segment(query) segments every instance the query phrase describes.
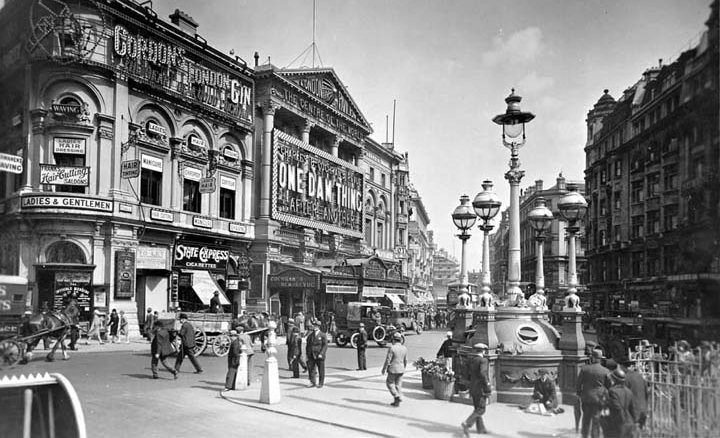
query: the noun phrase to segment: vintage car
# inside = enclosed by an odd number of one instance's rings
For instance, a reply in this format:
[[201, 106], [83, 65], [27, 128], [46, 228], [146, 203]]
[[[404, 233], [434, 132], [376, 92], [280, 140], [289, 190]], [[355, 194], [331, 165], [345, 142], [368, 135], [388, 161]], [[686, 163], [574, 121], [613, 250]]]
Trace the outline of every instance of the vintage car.
[[[346, 307], [346, 312], [336, 320], [337, 327], [334, 339], [335, 343], [340, 347], [346, 346], [349, 342], [355, 349], [360, 323], [364, 323], [370, 339], [374, 341], [380, 345], [384, 345], [397, 330], [402, 334], [402, 327], [397, 327], [392, 324], [390, 318], [392, 312], [388, 307], [372, 302], [349, 302]], [[380, 313], [381, 318], [379, 323], [372, 317], [376, 310]], [[404, 334], [401, 342], [404, 342]]]
[[604, 352], [605, 356], [617, 360], [622, 360], [628, 357], [628, 350], [633, 349], [645, 338], [643, 334], [643, 318], [638, 318], [617, 316], [613, 317], [604, 317], [596, 318], [594, 322], [597, 332], [597, 341], [600, 347]]

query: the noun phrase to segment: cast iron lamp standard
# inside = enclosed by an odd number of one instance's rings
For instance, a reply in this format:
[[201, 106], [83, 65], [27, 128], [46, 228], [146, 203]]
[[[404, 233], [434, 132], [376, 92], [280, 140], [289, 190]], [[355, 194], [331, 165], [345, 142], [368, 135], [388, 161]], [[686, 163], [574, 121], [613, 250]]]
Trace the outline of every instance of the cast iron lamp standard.
[[461, 233], [456, 236], [462, 241], [461, 260], [460, 285], [460, 292], [458, 298], [458, 306], [469, 307], [470, 303], [470, 297], [468, 293], [468, 279], [466, 267], [466, 242], [470, 237], [469, 231], [475, 223], [477, 218], [471, 207], [469, 197], [463, 194], [460, 198], [461, 204], [454, 210], [451, 216], [455, 225]]
[[567, 230], [569, 234], [568, 259], [568, 268], [569, 274], [568, 287], [568, 295], [565, 299], [566, 304], [564, 308], [573, 310], [578, 312], [581, 311], [577, 294], [578, 279], [576, 269], [576, 235], [580, 228], [577, 223], [583, 219], [587, 210], [587, 203], [584, 197], [578, 192], [576, 186], [572, 185], [567, 187], [569, 191], [558, 201], [558, 208], [562, 217], [568, 221]]
[[544, 260], [543, 262], [545, 233], [550, 229], [553, 218], [553, 214], [546, 206], [546, 200], [542, 197], [537, 197], [534, 209], [529, 212], [527, 218], [536, 233], [537, 248], [536, 267], [536, 292], [529, 300], [531, 304], [544, 310], [546, 306], [547, 299], [544, 290]]
[[493, 121], [503, 127], [502, 135], [503, 145], [511, 150], [511, 158], [509, 164], [510, 169], [504, 176], [509, 181], [510, 187], [509, 228], [508, 269], [508, 293], [510, 297], [509, 302], [519, 302], [518, 298], [524, 294], [519, 286], [521, 277], [520, 231], [519, 208], [519, 186], [524, 173], [520, 168], [518, 153], [519, 149], [525, 144], [525, 124], [535, 118], [534, 114], [521, 111], [520, 106], [521, 97], [515, 94], [513, 88], [511, 94], [504, 100], [507, 104], [506, 113], [493, 117]]
[[489, 223], [498, 213], [501, 207], [501, 203], [497, 195], [492, 191], [493, 183], [489, 180], [485, 180], [482, 185], [483, 191], [477, 194], [473, 202], [473, 207], [476, 215], [482, 220], [482, 224], [477, 227], [483, 232], [482, 274], [481, 281], [481, 307], [492, 307], [491, 283], [491, 279], [489, 255], [489, 233], [492, 229], [493, 225]]

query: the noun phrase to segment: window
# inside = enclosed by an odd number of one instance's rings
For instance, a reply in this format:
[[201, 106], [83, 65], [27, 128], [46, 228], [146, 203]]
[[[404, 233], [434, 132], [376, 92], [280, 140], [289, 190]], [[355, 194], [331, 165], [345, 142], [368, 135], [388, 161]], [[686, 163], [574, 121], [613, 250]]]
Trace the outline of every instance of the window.
[[386, 176], [385, 174], [381, 174], [381, 183], [382, 187], [386, 187]]
[[666, 191], [676, 189], [678, 188], [678, 169], [677, 165], [672, 165], [670, 166], [666, 166], [664, 170], [664, 188]]
[[145, 168], [141, 168], [141, 202], [154, 205], [161, 205], [162, 183], [162, 173], [157, 171]]
[[622, 176], [622, 161], [616, 161], [614, 164], [614, 175], [617, 179], [618, 178]]
[[[85, 157], [84, 150], [82, 155], [59, 153], [54, 153], [55, 165], [62, 167], [85, 167]], [[84, 193], [86, 193], [85, 186], [79, 185], [55, 185], [55, 192]]]
[[617, 191], [613, 193], [614, 208], [617, 210], [621, 209], [621, 192]]
[[605, 217], [607, 214], [607, 199], [603, 198], [604, 199], [600, 199], [600, 215], [601, 217]]
[[633, 216], [631, 221], [632, 225], [632, 231], [631, 235], [632, 239], [644, 237], [644, 216]]
[[375, 173], [375, 169], [371, 167], [369, 169], [369, 181], [374, 182]]
[[641, 182], [633, 182], [631, 189], [631, 199], [632, 203], [640, 203], [644, 201], [643, 183]]
[[619, 225], [614, 225], [613, 233], [614, 235], [614, 241], [616, 242], [620, 242], [621, 240], [621, 226]]
[[220, 188], [220, 209], [219, 216], [222, 218], [231, 219], [235, 219], [235, 191], [225, 188]]
[[678, 214], [679, 210], [678, 205], [669, 205], [664, 208], [664, 230], [672, 230], [677, 228], [678, 224]]
[[366, 219], [365, 222], [365, 242], [368, 246], [372, 246], [372, 220], [370, 219]]
[[605, 230], [600, 230], [599, 236], [600, 238], [600, 245], [603, 246], [607, 245], [608, 244], [607, 237], [607, 231]]
[[647, 256], [647, 276], [654, 276], [660, 274], [660, 261], [661, 263], [660, 255], [658, 250], [649, 250]]
[[201, 195], [199, 191], [199, 181], [194, 180], [185, 178], [183, 186], [183, 210], [196, 213], [201, 213]]
[[641, 252], [633, 252], [632, 255], [632, 277], [642, 277], [644, 274], [644, 254]]
[[647, 213], [647, 226], [648, 234], [660, 233], [660, 216], [659, 211], [651, 211]]
[[652, 197], [659, 196], [660, 192], [660, 177], [659, 173], [655, 173], [647, 176], [648, 188], [648, 197]]
[[377, 238], [375, 246], [379, 248], [384, 248], [384, 224], [382, 223], [378, 223], [377, 226]]

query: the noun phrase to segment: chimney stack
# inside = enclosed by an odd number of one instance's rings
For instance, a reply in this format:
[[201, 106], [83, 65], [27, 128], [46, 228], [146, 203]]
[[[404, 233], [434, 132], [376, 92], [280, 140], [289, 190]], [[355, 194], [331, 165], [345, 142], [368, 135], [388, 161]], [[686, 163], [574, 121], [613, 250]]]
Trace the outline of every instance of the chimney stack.
[[557, 189], [560, 190], [566, 190], [566, 183], [565, 179], [562, 175], [562, 173], [560, 173], [556, 181], [557, 183]]
[[193, 18], [184, 12], [176, 9], [174, 13], [169, 16], [171, 22], [183, 31], [188, 34], [194, 37], [197, 33], [197, 29], [199, 25]]
[[538, 192], [542, 191], [543, 189], [543, 180], [541, 179], [539, 179], [535, 181], [535, 191]]

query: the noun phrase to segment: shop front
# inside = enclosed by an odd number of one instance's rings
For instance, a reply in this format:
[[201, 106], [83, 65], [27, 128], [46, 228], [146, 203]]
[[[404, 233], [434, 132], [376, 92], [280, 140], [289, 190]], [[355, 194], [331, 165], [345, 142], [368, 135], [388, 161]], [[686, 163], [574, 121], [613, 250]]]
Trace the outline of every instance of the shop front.
[[407, 295], [408, 284], [407, 279], [402, 277], [399, 264], [385, 261], [377, 257], [372, 257], [365, 259], [358, 259], [348, 260], [348, 264], [354, 265], [360, 274], [361, 294], [362, 300], [377, 302], [383, 305], [393, 308], [397, 308], [404, 307], [407, 303], [408, 296]]
[[228, 311], [231, 304], [226, 295], [225, 288], [227, 273], [227, 265], [230, 253], [230, 247], [197, 242], [179, 241], [175, 246], [173, 256], [172, 283], [172, 301], [176, 304], [173, 306], [184, 311], [199, 311], [208, 309], [215, 292], [219, 292], [220, 304]]
[[320, 278], [322, 271], [313, 267], [275, 262], [271, 262], [270, 267], [271, 271], [267, 279], [270, 302], [270, 313], [282, 317], [291, 318], [299, 312], [303, 312], [307, 316], [316, 315], [321, 307], [320, 287], [321, 283]]

